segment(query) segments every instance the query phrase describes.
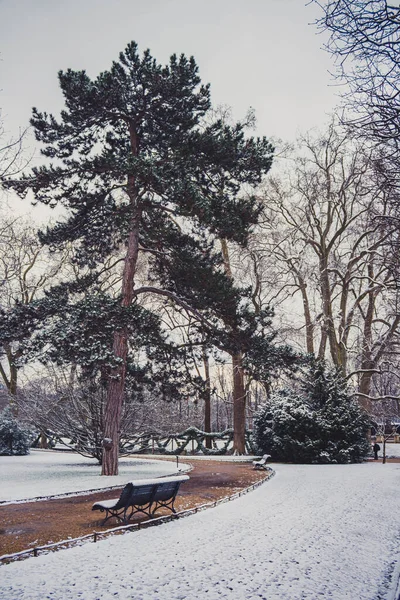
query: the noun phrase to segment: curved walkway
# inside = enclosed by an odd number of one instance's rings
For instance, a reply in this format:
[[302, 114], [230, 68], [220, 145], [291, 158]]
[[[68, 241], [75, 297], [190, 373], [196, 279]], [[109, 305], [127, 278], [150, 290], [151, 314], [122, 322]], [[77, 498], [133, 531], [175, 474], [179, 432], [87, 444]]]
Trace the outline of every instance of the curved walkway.
[[[108, 529], [117, 525], [114, 520], [109, 521], [105, 527], [100, 526], [105, 516], [97, 512], [91, 512], [91, 505], [96, 501], [118, 497], [122, 488], [105, 491], [100, 490], [82, 495], [75, 495], [47, 500], [0, 505], [0, 556], [55, 542], [87, 535], [92, 532]], [[191, 464], [190, 480], [181, 486], [175, 505], [177, 511], [184, 510], [212, 502], [233, 494], [266, 477], [265, 471], [255, 471], [249, 462], [237, 462], [213, 460], [192, 460], [186, 457], [180, 461], [186, 466]], [[175, 459], [165, 459], [165, 468], [158, 456], [154, 468], [160, 471], [166, 470], [164, 474], [175, 471]], [[132, 522], [147, 520], [149, 518], [139, 513]], [[103, 482], [113, 483], [114, 478], [102, 478]], [[157, 516], [164, 513], [160, 510]]]
[[254, 491], [234, 501], [183, 519], [141, 531], [3, 566], [0, 570], [0, 597], [4, 600], [77, 600], [110, 600], [116, 597], [135, 600], [194, 600], [199, 598], [241, 600], [317, 600], [321, 598], [333, 600], [395, 600], [398, 574], [398, 563], [400, 465], [395, 463], [384, 465], [371, 463], [345, 466], [275, 465], [276, 476]]

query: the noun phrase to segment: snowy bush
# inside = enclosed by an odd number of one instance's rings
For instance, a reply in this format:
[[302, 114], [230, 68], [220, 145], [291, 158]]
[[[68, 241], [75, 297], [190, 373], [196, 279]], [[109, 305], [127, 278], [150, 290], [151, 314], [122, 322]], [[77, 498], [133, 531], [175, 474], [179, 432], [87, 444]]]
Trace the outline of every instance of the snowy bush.
[[25, 455], [29, 453], [29, 449], [32, 436], [31, 432], [24, 428], [16, 419], [12, 414], [11, 408], [7, 407], [0, 415], [0, 455], [5, 455], [9, 456], [14, 455]]
[[268, 402], [255, 414], [254, 429], [254, 438], [260, 454], [267, 453], [275, 460], [299, 463], [340, 463], [361, 462], [368, 454], [370, 449], [367, 437], [369, 426], [369, 419], [357, 403], [348, 395], [345, 380], [336, 370], [327, 368], [324, 363], [315, 362], [307, 372], [303, 382], [297, 391], [284, 390], [272, 396]]

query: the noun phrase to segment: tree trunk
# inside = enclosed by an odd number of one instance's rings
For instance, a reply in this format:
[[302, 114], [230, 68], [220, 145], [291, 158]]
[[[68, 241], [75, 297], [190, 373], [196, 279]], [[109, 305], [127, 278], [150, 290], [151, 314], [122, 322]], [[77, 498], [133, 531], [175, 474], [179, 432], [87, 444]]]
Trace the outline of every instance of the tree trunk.
[[[239, 351], [232, 356], [233, 378], [233, 427], [234, 431], [233, 452], [240, 455], [245, 454], [245, 439], [246, 417], [245, 411], [246, 405], [246, 395], [244, 383], [243, 354]], [[225, 239], [220, 239], [226, 275], [231, 278], [233, 277], [230, 262], [228, 246]]]
[[126, 369], [127, 347], [127, 335], [126, 331], [122, 331], [114, 333], [114, 339], [113, 350], [114, 356], [120, 360], [120, 364], [117, 368], [113, 369], [112, 375], [109, 380], [107, 392], [107, 401], [105, 410], [104, 427], [103, 453], [102, 468], [102, 475], [118, 475], [118, 463], [121, 413], [122, 409], [124, 394]]
[[[108, 379], [107, 396], [104, 417], [104, 427], [102, 473], [107, 476], [118, 475], [118, 464], [121, 414], [124, 399], [124, 395], [128, 346], [128, 334], [125, 328], [114, 332], [113, 353], [118, 365], [112, 369]], [[128, 175], [127, 184], [127, 192], [133, 212], [132, 225], [127, 244], [127, 250], [124, 263], [121, 297], [121, 305], [126, 308], [132, 305], [134, 282], [139, 250], [139, 232], [141, 212], [138, 202], [138, 194], [133, 175]], [[134, 157], [138, 155], [137, 137], [133, 122], [127, 122], [129, 134], [131, 152]]]
[[16, 361], [21, 357], [22, 353], [20, 350], [13, 352], [11, 346], [5, 343], [4, 348], [8, 363], [9, 370], [9, 374], [8, 378], [2, 366], [0, 369], [0, 373], [4, 382], [6, 385], [9, 396], [9, 404], [13, 414], [16, 418], [18, 415], [18, 408], [16, 402], [17, 389], [18, 373], [18, 369], [16, 365]]
[[318, 356], [318, 360], [322, 360], [325, 358], [327, 339], [327, 331], [326, 331], [324, 323], [323, 323], [321, 327], [321, 337], [319, 345]]
[[40, 434], [38, 446], [41, 449], [48, 449], [48, 439], [46, 433], [43, 431], [41, 431]]
[[73, 388], [75, 383], [76, 377], [77, 368], [77, 364], [76, 363], [72, 363], [71, 367], [70, 372], [68, 383], [69, 389], [72, 391]]
[[[204, 403], [205, 401], [204, 410], [204, 430], [207, 434], [211, 432], [211, 386], [210, 379], [209, 358], [206, 351], [203, 346], [203, 360], [205, 375], [205, 388]], [[212, 443], [211, 439], [207, 437], [205, 443], [206, 448], [211, 449], [212, 447]]]
[[232, 356], [233, 376], [233, 427], [234, 431], [233, 446], [233, 450], [234, 454], [244, 455], [246, 450], [245, 445], [245, 439], [246, 417], [245, 413], [246, 403], [246, 395], [244, 383], [243, 356], [240, 352]]
[[[376, 296], [374, 292], [370, 291], [368, 295], [368, 303], [364, 321], [362, 346], [361, 367], [362, 372], [360, 377], [359, 390], [360, 394], [370, 397], [372, 377], [372, 370], [375, 365], [372, 355], [372, 324], [375, 310]], [[371, 400], [361, 395], [360, 399], [360, 403], [367, 412], [371, 414], [372, 405]], [[371, 265], [368, 265], [368, 271], [369, 277], [372, 278], [373, 274]]]
[[314, 354], [314, 326], [312, 320], [310, 306], [307, 291], [307, 285], [303, 278], [298, 273], [298, 281], [302, 297], [306, 331], [306, 343], [307, 353]]
[[230, 262], [229, 252], [227, 244], [227, 242], [224, 238], [219, 241], [221, 242], [221, 246], [224, 264], [224, 269], [227, 276], [232, 279], [232, 274]]
[[17, 378], [18, 372], [17, 368], [14, 363], [10, 363], [10, 383], [9, 392], [12, 397], [15, 398], [17, 393]]
[[[108, 379], [107, 396], [104, 419], [104, 429], [102, 474], [107, 476], [118, 475], [118, 463], [120, 432], [120, 422], [124, 396], [126, 368], [128, 349], [128, 334], [125, 328], [114, 333], [113, 352], [118, 364], [111, 372]], [[138, 209], [133, 219], [133, 225], [129, 238], [127, 252], [125, 260], [122, 285], [122, 299], [121, 303], [123, 307], [128, 307], [132, 304], [135, 274], [138, 255], [140, 213]]]
[[[328, 270], [328, 255], [322, 254], [319, 259], [320, 281], [324, 320], [323, 328], [324, 328], [329, 344], [331, 357], [334, 365], [340, 368], [345, 376], [346, 369], [347, 355], [346, 348], [338, 343], [336, 334], [332, 308], [332, 301]], [[324, 333], [322, 333], [322, 338], [324, 337]]]

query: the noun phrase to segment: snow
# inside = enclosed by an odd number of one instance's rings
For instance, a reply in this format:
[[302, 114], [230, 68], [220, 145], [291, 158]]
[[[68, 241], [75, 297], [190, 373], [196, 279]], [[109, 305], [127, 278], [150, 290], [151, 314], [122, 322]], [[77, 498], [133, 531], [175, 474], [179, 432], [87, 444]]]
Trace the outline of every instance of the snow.
[[197, 514], [159, 526], [114, 537], [0, 567], [0, 597], [4, 600], [110, 600], [116, 598], [140, 600], [194, 600], [199, 598], [241, 600], [316, 600], [320, 598], [335, 600], [396, 600], [399, 592], [395, 590], [399, 576], [398, 523], [400, 472], [400, 463], [368, 463], [352, 465], [273, 465], [276, 475], [257, 489], [235, 500]]
[[[122, 486], [132, 479], [142, 479], [177, 474], [175, 456], [169, 461], [161, 461], [127, 458], [121, 459], [119, 463], [119, 475], [115, 477], [101, 477], [101, 468], [95, 460], [91, 460], [74, 453], [33, 450], [28, 456], [0, 456], [0, 501], [8, 501], [25, 499], [105, 488], [109, 486]], [[184, 465], [180, 462], [178, 466], [184, 470]]]
[[[385, 452], [387, 457], [400, 458], [400, 443], [394, 444], [396, 443], [386, 443], [386, 452]], [[383, 453], [383, 442], [379, 442], [380, 447], [381, 449], [378, 454], [379, 457], [382, 457]]]

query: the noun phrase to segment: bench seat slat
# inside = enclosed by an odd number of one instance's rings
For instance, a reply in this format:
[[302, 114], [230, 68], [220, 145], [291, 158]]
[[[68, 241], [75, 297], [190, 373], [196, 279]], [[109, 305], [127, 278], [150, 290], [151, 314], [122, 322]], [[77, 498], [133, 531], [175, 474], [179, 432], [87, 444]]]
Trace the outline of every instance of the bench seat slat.
[[119, 500], [119, 498], [115, 498], [117, 499], [113, 499], [101, 501], [94, 504], [92, 510], [95, 510], [95, 506], [100, 508], [107, 509], [111, 509], [115, 507]]
[[270, 455], [266, 454], [265, 453], [261, 459], [257, 461], [253, 461], [253, 468], [255, 469], [259, 469], [268, 470], [267, 463], [268, 459], [272, 458], [271, 457]]

